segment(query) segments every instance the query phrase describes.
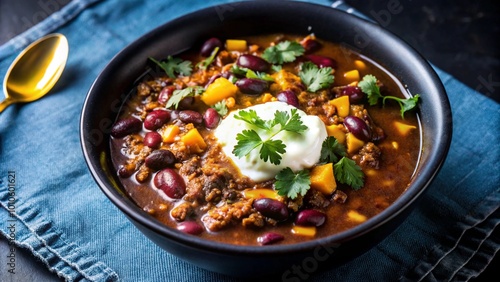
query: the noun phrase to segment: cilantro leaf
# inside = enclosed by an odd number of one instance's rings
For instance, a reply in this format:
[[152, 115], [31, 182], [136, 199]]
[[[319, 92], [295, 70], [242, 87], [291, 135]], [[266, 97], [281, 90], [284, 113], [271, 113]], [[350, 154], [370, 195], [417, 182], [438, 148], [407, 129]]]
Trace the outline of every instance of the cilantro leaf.
[[176, 77], [175, 73], [180, 74], [187, 76], [191, 75], [192, 69], [192, 63], [189, 61], [183, 61], [183, 60], [179, 58], [175, 58], [171, 56], [168, 56], [167, 61], [161, 61], [161, 62], [151, 57], [148, 58], [152, 61], [165, 71], [166, 74], [171, 78], [176, 78]]
[[320, 162], [329, 163], [336, 163], [339, 159], [341, 157], [347, 156], [347, 154], [345, 146], [338, 142], [338, 141], [335, 137], [331, 136], [328, 136], [324, 141], [322, 145], [320, 157]]
[[341, 183], [346, 184], [357, 190], [364, 186], [364, 174], [361, 169], [356, 163], [356, 162], [346, 157], [342, 157], [334, 166], [334, 170], [335, 178]]
[[361, 91], [367, 94], [369, 104], [373, 106], [377, 104], [378, 100], [378, 99], [384, 97], [380, 94], [380, 90], [377, 84], [377, 80], [375, 76], [369, 74], [364, 76], [362, 80], [358, 83], [358, 87], [362, 90]]
[[268, 74], [264, 72], [255, 72], [252, 70], [247, 70], [246, 74], [246, 78], [258, 79], [263, 80], [269, 82], [274, 82], [274, 78]]
[[[285, 119], [280, 119], [279, 123], [282, 127], [282, 130], [284, 130], [292, 132], [300, 133], [306, 130], [307, 130], [308, 127], [304, 125], [300, 117], [297, 113], [297, 109], [292, 109], [291, 112], [291, 118], [289, 118], [289, 116], [287, 112], [280, 112], [285, 114], [284, 115]], [[277, 119], [277, 113], [275, 113], [275, 119]]]
[[[236, 135], [237, 143], [232, 152], [238, 157], [242, 157], [247, 155], [253, 150], [260, 146], [259, 154], [260, 158], [266, 162], [268, 161], [273, 164], [279, 165], [282, 159], [281, 155], [285, 153], [286, 145], [280, 140], [271, 139], [281, 132], [286, 131], [300, 133], [306, 130], [307, 126], [304, 125], [297, 112], [297, 108], [290, 111], [291, 115], [285, 111], [275, 111], [274, 119], [268, 120], [264, 120], [258, 116], [255, 110], [241, 110], [233, 117], [236, 119], [242, 120], [251, 125], [255, 126], [260, 131], [267, 134], [267, 139], [263, 140], [255, 130], [244, 130]], [[273, 128], [277, 125], [281, 127], [277, 130]]]
[[311, 92], [315, 92], [321, 89], [327, 88], [332, 85], [334, 81], [334, 77], [332, 73], [332, 68], [330, 67], [319, 68], [318, 66], [311, 62], [303, 63], [299, 72], [299, 76], [304, 84], [307, 86], [307, 90]]
[[256, 110], [247, 110], [249, 111], [242, 110], [244, 111], [240, 111], [233, 117], [236, 119], [242, 120], [250, 124], [263, 129], [268, 130], [269, 128], [265, 121], [260, 118], [255, 111]]
[[204, 90], [204, 88], [200, 86], [192, 86], [179, 90], [180, 89], [174, 91], [172, 95], [167, 102], [166, 107], [167, 108], [169, 108], [173, 106], [177, 109], [177, 108], [179, 104], [182, 99], [189, 96], [193, 96], [201, 94]]
[[364, 76], [362, 80], [358, 83], [358, 87], [367, 95], [369, 104], [373, 106], [377, 104], [380, 97], [384, 106], [387, 99], [396, 101], [400, 106], [400, 110], [401, 116], [404, 120], [404, 113], [416, 107], [417, 104], [420, 97], [420, 95], [418, 94], [410, 98], [404, 99], [393, 96], [385, 96], [381, 95], [379, 86], [376, 84], [377, 80], [375, 76], [369, 74]]
[[310, 188], [310, 181], [309, 172], [306, 170], [302, 170], [295, 173], [288, 167], [280, 171], [275, 177], [276, 181], [274, 187], [277, 191], [279, 195], [286, 196], [291, 199], [295, 199], [299, 195], [304, 196]]
[[279, 165], [282, 159], [281, 154], [285, 153], [285, 151], [286, 145], [280, 140], [267, 140], [262, 143], [262, 146], [259, 152], [260, 154], [261, 159], [266, 162], [269, 160], [270, 163], [277, 165]]
[[225, 100], [222, 100], [213, 105], [212, 108], [214, 108], [220, 116], [224, 116], [228, 113], [228, 109]]
[[295, 41], [283, 41], [275, 45], [266, 48], [262, 54], [262, 58], [272, 64], [278, 64], [280, 65], [284, 63], [291, 62], [295, 61], [296, 58], [304, 54], [305, 49], [301, 44]]
[[258, 133], [253, 130], [243, 130], [242, 132], [237, 134], [236, 139], [238, 141], [232, 152], [237, 156], [243, 156], [248, 155], [251, 151], [259, 146], [263, 143]]
[[205, 59], [204, 60], [199, 62], [196, 66], [198, 68], [202, 70], [206, 70], [208, 67], [213, 61], [219, 50], [219, 47], [215, 47], [210, 56]]

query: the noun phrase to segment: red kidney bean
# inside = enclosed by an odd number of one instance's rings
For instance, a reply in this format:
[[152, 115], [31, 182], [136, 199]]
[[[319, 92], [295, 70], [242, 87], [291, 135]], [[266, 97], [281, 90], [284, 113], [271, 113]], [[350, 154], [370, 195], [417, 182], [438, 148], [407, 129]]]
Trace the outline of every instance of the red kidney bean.
[[169, 168], [165, 168], [157, 173], [154, 178], [154, 183], [157, 188], [162, 190], [169, 197], [175, 199], [179, 199], [183, 197], [186, 192], [186, 186], [183, 178], [173, 169]]
[[357, 138], [364, 141], [369, 141], [371, 138], [371, 131], [366, 122], [359, 118], [355, 116], [348, 116], [344, 118], [344, 124], [348, 130], [350, 132]]
[[167, 86], [163, 88], [159, 94], [158, 98], [158, 102], [164, 105], [166, 104], [168, 100], [173, 94], [173, 93], [176, 89], [176, 87], [174, 86]]
[[268, 62], [263, 59], [260, 57], [248, 54], [245, 54], [238, 57], [236, 64], [241, 67], [247, 68], [253, 70], [253, 71], [264, 72], [268, 71], [270, 67]]
[[174, 165], [176, 160], [174, 155], [171, 151], [163, 149], [159, 149], [154, 151], [145, 158], [145, 164], [147, 167], [152, 169], [156, 171]]
[[295, 107], [299, 107], [299, 102], [298, 98], [295, 93], [291, 90], [288, 89], [277, 94], [276, 99], [277, 97], [278, 101], [286, 102], [286, 103]]
[[217, 38], [213, 37], [205, 41], [201, 48], [200, 53], [203, 57], [209, 57], [215, 48], [218, 47], [219, 47], [220, 50], [223, 46], [222, 42]]
[[197, 235], [203, 232], [203, 227], [200, 226], [197, 222], [193, 221], [184, 221], [182, 222], [177, 224], [177, 228], [178, 230], [188, 234], [195, 235]]
[[318, 50], [322, 47], [322, 44], [316, 40], [314, 39], [308, 38], [302, 41], [301, 40], [301, 45], [304, 47], [305, 51], [305, 53], [311, 53]]
[[312, 209], [305, 209], [307, 210], [303, 210], [298, 213], [295, 220], [295, 224], [303, 226], [314, 226], [318, 227], [322, 225], [323, 225], [326, 220], [326, 215], [322, 212]]
[[236, 81], [235, 85], [238, 87], [241, 92], [246, 94], [255, 95], [262, 94], [268, 88], [268, 84], [265, 80], [258, 79], [243, 78]]
[[334, 59], [324, 56], [312, 54], [308, 55], [306, 55], [305, 58], [315, 64], [319, 67], [321, 68], [326, 67], [330, 67], [334, 69], [337, 67], [337, 63]]
[[185, 110], [190, 108], [194, 105], [195, 101], [194, 97], [190, 96], [182, 98], [182, 99], [179, 103], [178, 108], [181, 109]]
[[206, 127], [212, 129], [217, 127], [219, 123], [220, 119], [220, 117], [218, 113], [215, 109], [211, 108], [208, 108], [205, 112], [203, 116], [203, 119]]
[[116, 138], [120, 138], [130, 134], [139, 132], [142, 128], [142, 122], [138, 119], [134, 117], [128, 117], [130, 118], [123, 119], [116, 122], [113, 126], [111, 130], [111, 135]]
[[169, 121], [171, 116], [169, 111], [157, 109], [158, 110], [154, 110], [147, 114], [147, 115], [144, 121], [144, 127], [149, 130], [155, 130], [159, 128], [165, 123]]
[[153, 132], [147, 132], [145, 136], [143, 141], [144, 145], [145, 145], [151, 148], [158, 148], [161, 144], [162, 140], [162, 136], [157, 132], [155, 131], [151, 131]]
[[203, 121], [203, 116], [199, 113], [195, 111], [189, 110], [184, 110], [179, 112], [178, 117], [180, 120], [186, 123], [201, 124]]
[[118, 170], [118, 175], [123, 178], [127, 178], [131, 176], [134, 172], [134, 171], [130, 169], [126, 169], [128, 168], [124, 166], [120, 166]]
[[267, 245], [275, 243], [284, 239], [284, 236], [280, 234], [272, 232], [268, 232], [257, 238], [258, 243], [262, 245]]
[[349, 102], [352, 104], [358, 104], [363, 103], [364, 97], [365, 99], [365, 95], [358, 86], [347, 86], [342, 89], [341, 94], [343, 96], [349, 96]]
[[253, 207], [264, 216], [280, 221], [288, 219], [289, 214], [287, 206], [283, 203], [279, 201], [268, 198], [261, 198], [253, 201]]

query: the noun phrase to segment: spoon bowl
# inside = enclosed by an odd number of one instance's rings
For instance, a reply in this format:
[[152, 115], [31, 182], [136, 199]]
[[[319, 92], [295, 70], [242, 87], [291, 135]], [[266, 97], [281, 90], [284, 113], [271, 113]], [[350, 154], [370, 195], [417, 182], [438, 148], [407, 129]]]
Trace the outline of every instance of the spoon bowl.
[[38, 99], [42, 97], [51, 90], [60, 77], [66, 64], [69, 50], [68, 42], [65, 36], [61, 34], [50, 34], [39, 39], [31, 44], [19, 54], [10, 67], [5, 75], [3, 87], [6, 99], [0, 102], [0, 113], [10, 104], [21, 102], [30, 102]]

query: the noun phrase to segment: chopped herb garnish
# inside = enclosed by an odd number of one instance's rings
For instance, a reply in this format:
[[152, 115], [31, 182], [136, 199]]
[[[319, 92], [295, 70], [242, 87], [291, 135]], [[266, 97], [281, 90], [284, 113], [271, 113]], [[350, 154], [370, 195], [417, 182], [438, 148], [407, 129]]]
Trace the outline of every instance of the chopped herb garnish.
[[404, 113], [416, 107], [420, 95], [418, 94], [410, 98], [404, 99], [393, 96], [385, 96], [381, 95], [379, 86], [377, 84], [377, 78], [374, 76], [369, 74], [364, 76], [362, 80], [358, 83], [358, 87], [367, 95], [369, 104], [373, 106], [377, 104], [379, 99], [381, 99], [384, 106], [386, 99], [395, 100], [400, 106], [401, 117], [404, 119]]
[[204, 88], [200, 86], [191, 86], [180, 90], [175, 90], [172, 95], [167, 102], [166, 107], [167, 109], [173, 106], [176, 110], [181, 100], [186, 97], [198, 95], [204, 92]]
[[338, 142], [338, 141], [335, 137], [331, 136], [330, 136], [325, 139], [325, 140], [322, 145], [321, 153], [320, 158], [320, 162], [329, 163], [335, 163], [340, 159], [338, 158], [343, 157], [347, 155], [346, 149], [345, 146]]
[[228, 109], [225, 100], [222, 100], [213, 105], [212, 108], [214, 108], [220, 116], [224, 116], [228, 113]]
[[258, 79], [270, 82], [274, 82], [274, 78], [268, 74], [263, 72], [255, 72], [252, 70], [248, 70], [246, 73], [246, 78], [249, 78]]
[[266, 48], [262, 54], [262, 58], [263, 58], [267, 61], [272, 64], [278, 64], [280, 65], [284, 63], [291, 62], [295, 61], [296, 58], [304, 54], [305, 49], [301, 44], [295, 41], [283, 41], [275, 45]]
[[[279, 165], [282, 159], [281, 155], [286, 152], [286, 145], [280, 140], [273, 140], [272, 138], [282, 131], [286, 131], [300, 133], [306, 130], [308, 128], [303, 123], [296, 109], [291, 109], [291, 115], [285, 111], [276, 111], [275, 114], [274, 119], [266, 121], [260, 118], [254, 110], [241, 111], [236, 115], [234, 117], [256, 127], [269, 135], [267, 139], [263, 140], [257, 131], [253, 130], [244, 130], [236, 135], [237, 143], [232, 152], [238, 157], [242, 157], [247, 155], [256, 148], [260, 147], [259, 153], [262, 160], [271, 162], [272, 164]], [[279, 129], [277, 130], [273, 128], [279, 124]]]
[[148, 58], [155, 63], [161, 68], [164, 70], [167, 75], [171, 78], [176, 78], [176, 73], [182, 75], [187, 76], [191, 75], [192, 69], [192, 65], [191, 61], [185, 61], [179, 58], [175, 58], [171, 56], [168, 56], [167, 61], [158, 61], [155, 59], [151, 57]]
[[313, 92], [326, 88], [332, 85], [334, 81], [334, 77], [332, 73], [332, 68], [330, 67], [319, 68], [318, 66], [311, 62], [306, 62], [302, 64], [301, 69], [299, 73], [299, 76], [304, 84], [306, 85], [308, 91]]
[[288, 167], [280, 171], [275, 177], [276, 181], [274, 185], [274, 189], [282, 196], [286, 196], [291, 199], [295, 199], [299, 195], [304, 196], [310, 188], [310, 178], [308, 170], [302, 170], [295, 173]]
[[342, 157], [338, 162], [334, 164], [334, 170], [335, 178], [341, 183], [346, 184], [353, 188], [353, 189], [358, 190], [363, 187], [364, 183], [364, 175], [360, 167], [357, 165], [355, 161], [350, 159], [346, 157]]
[[350, 186], [356, 190], [360, 189], [364, 184], [364, 174], [361, 169], [356, 163], [356, 162], [348, 158], [346, 149], [344, 145], [340, 144], [336, 138], [332, 136], [328, 136], [325, 140], [322, 145], [321, 153], [320, 158], [320, 162], [329, 163], [334, 163], [334, 172], [336, 180], [340, 183], [346, 184]]
[[235, 64], [233, 64], [230, 71], [234, 74], [239, 76], [243, 76], [247, 78], [258, 79], [270, 82], [274, 82], [274, 78], [272, 77], [268, 74], [264, 72], [256, 72], [252, 70], [247, 68], [241, 67]]
[[198, 68], [202, 70], [206, 70], [210, 64], [214, 61], [215, 57], [217, 54], [219, 50], [219, 47], [215, 47], [210, 56], [208, 57], [204, 60], [199, 62], [196, 66]]
[[282, 70], [282, 66], [280, 65], [273, 65], [275, 64], [271, 65], [271, 70], [274, 72], [278, 72]]

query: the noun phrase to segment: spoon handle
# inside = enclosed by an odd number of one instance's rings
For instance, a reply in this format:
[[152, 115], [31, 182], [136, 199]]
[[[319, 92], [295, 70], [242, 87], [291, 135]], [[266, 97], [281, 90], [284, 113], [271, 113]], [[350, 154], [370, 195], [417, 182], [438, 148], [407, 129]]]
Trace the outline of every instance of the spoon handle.
[[1, 102], [0, 103], [0, 113], [3, 112], [4, 109], [15, 101], [12, 100], [7, 98], [8, 99], [6, 99]]

